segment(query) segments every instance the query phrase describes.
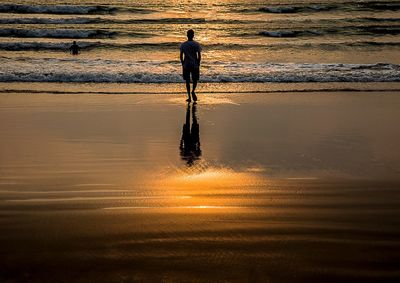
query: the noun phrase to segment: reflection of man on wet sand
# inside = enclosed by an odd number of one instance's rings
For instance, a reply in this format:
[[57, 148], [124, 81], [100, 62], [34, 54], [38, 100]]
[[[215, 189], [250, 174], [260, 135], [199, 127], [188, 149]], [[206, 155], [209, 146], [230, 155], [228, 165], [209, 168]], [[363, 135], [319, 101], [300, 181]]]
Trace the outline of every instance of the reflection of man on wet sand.
[[199, 129], [199, 125], [197, 121], [196, 110], [196, 105], [193, 105], [192, 112], [192, 125], [190, 129], [190, 104], [188, 104], [187, 108], [185, 125], [183, 125], [182, 136], [180, 143], [180, 150], [181, 158], [187, 162], [188, 166], [193, 165], [194, 161], [200, 159], [201, 153], [200, 144]]

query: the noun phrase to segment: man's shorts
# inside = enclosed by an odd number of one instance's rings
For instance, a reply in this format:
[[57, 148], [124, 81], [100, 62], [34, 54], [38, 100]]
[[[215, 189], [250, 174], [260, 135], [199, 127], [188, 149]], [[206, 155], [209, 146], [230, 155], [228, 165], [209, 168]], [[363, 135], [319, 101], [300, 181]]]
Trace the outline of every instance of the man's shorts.
[[185, 81], [190, 80], [190, 75], [191, 73], [192, 81], [198, 81], [199, 79], [199, 68], [187, 68], [183, 67], [183, 77]]

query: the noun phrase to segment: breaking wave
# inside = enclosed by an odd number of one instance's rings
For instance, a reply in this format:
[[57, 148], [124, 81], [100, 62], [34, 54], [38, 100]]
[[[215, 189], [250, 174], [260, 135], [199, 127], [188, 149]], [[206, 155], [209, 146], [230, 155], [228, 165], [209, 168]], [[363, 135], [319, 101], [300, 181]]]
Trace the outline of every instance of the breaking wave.
[[84, 30], [62, 29], [0, 29], [0, 37], [14, 37], [37, 38], [102, 38], [113, 37], [118, 33], [102, 30]]
[[[68, 50], [71, 44], [70, 42], [66, 43], [41, 42], [0, 42], [0, 49], [3, 50], [12, 51], [35, 50], [39, 51], [40, 50]], [[79, 44], [80, 48], [85, 49], [89, 49], [100, 45], [100, 43], [98, 42], [79, 42]]]
[[87, 6], [65, 5], [30, 5], [8, 4], [2, 4], [0, 7], [0, 12], [5, 13], [32, 13], [55, 14], [101, 14], [116, 12], [116, 8], [105, 6]]
[[102, 23], [103, 24], [200, 24], [204, 23], [221, 24], [240, 24], [263, 23], [263, 21], [245, 20], [221, 19], [190, 18], [173, 18], [141, 19], [125, 19], [94, 17], [87, 17], [82, 16], [78, 17], [70, 18], [64, 17], [66, 18], [26, 17], [22, 17], [4, 18], [0, 18], [0, 24], [98, 24]]
[[[6, 28], [4, 29], [0, 29], [0, 37], [33, 38], [111, 38], [119, 36], [138, 37], [149, 37], [154, 36], [150, 33], [123, 31], [100, 29], [24, 29]], [[326, 29], [318, 27], [313, 27], [307, 30], [287, 30], [265, 31], [258, 32], [258, 35], [269, 37], [307, 37], [322, 36], [331, 34], [344, 35], [358, 35], [362, 34], [381, 35], [396, 35], [400, 34], [400, 26], [398, 25], [386, 26], [370, 25], [368, 26], [346, 26], [338, 28], [332, 28]], [[239, 36], [251, 36], [255, 34], [246, 33], [244, 34], [239, 34]]]
[[123, 8], [110, 6], [100, 5], [93, 6], [69, 5], [32, 5], [10, 4], [0, 4], [0, 13], [15, 13], [38, 14], [100, 14], [111, 14], [116, 12], [122, 10], [139, 13], [147, 13], [152, 12], [149, 10], [134, 8]]
[[27, 18], [23, 17], [25, 18], [0, 18], [0, 24], [81, 24], [98, 23], [102, 22], [102, 18], [86, 18], [82, 17], [74, 18]]
[[[0, 18], [0, 24], [201, 24], [205, 23], [212, 24], [259, 24], [266, 23], [266, 21], [260, 20], [248, 20], [226, 19], [187, 18], [174, 18], [142, 19], [122, 19], [103, 17], [92, 17], [78, 16], [76, 17], [50, 18], [44, 17], [22, 17]], [[352, 17], [350, 18], [344, 18], [340, 19], [340, 22], [359, 23], [400, 23], [400, 18], [385, 18], [363, 17]], [[338, 21], [338, 19], [331, 20], [327, 19], [318, 19], [322, 23], [326, 22], [333, 23]], [[295, 22], [299, 23], [308, 23], [308, 20], [303, 20]]]
[[325, 6], [321, 5], [321, 6], [316, 5], [314, 6], [277, 6], [265, 7], [259, 8], [259, 11], [269, 13], [293, 13], [315, 11], [326, 11], [331, 10], [336, 8], [336, 7], [332, 5], [328, 6], [329, 5]]
[[[325, 43], [302, 43], [293, 44], [289, 43], [265, 44], [232, 44], [226, 43], [204, 44], [203, 45], [204, 50], [238, 50], [258, 48], [271, 50], [278, 49], [308, 49], [312, 48], [317, 49], [340, 50], [355, 47], [363, 48], [376, 47], [400, 47], [400, 41], [387, 42], [365, 41], [351, 41], [347, 42]], [[97, 48], [110, 49], [133, 50], [140, 49], [153, 50], [151, 49], [175, 50], [178, 48], [180, 43], [176, 42], [152, 43], [114, 43], [94, 41], [79, 41], [79, 45], [81, 49], [92, 49]], [[71, 42], [41, 42], [33, 41], [31, 42], [0, 42], [0, 50], [15, 51], [33, 50], [40, 51], [60, 51], [67, 50], [70, 46]]]
[[[151, 62], [147, 61], [113, 60], [69, 58], [63, 59], [48, 58], [38, 59], [23, 57], [19, 59], [0, 57], [0, 82], [71, 82], [132, 83], [172, 83], [181, 82], [181, 67], [178, 61]], [[328, 82], [400, 82], [400, 65], [383, 63], [373, 64], [321, 64], [269, 63], [232, 63], [215, 61], [203, 65], [201, 79], [204, 82]], [[13, 60], [13, 65], [8, 61]]]
[[396, 25], [387, 26], [371, 25], [366, 26], [345, 26], [338, 28], [324, 28], [316, 27], [312, 30], [291, 30], [269, 31], [263, 31], [258, 34], [260, 35], [270, 37], [290, 37], [313, 36], [322, 36], [331, 34], [342, 35], [350, 35], [350, 36], [363, 34], [380, 35], [396, 35], [400, 34], [400, 26]]
[[333, 10], [348, 11], [396, 11], [400, 10], [400, 3], [397, 1], [384, 2], [376, 1], [360, 1], [356, 2], [349, 2], [334, 4], [320, 4], [302, 5], [292, 6], [288, 5], [276, 6], [268, 6], [259, 8], [257, 11], [261, 12], [270, 13], [276, 13], [280, 14], [291, 13], [319, 12], [329, 11]]
[[310, 35], [320, 35], [320, 33], [311, 31], [263, 31], [259, 33], [260, 35], [270, 37], [294, 37]]

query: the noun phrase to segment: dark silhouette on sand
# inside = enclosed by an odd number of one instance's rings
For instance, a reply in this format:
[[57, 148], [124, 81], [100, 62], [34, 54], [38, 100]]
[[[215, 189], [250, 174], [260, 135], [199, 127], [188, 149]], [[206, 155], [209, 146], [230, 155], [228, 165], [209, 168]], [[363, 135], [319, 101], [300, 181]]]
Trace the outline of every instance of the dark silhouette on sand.
[[[182, 160], [185, 160], [188, 166], [192, 166], [196, 160], [199, 160], [201, 155], [199, 125], [197, 120], [196, 111], [196, 105], [194, 104], [191, 111], [190, 104], [188, 104], [187, 107], [185, 124], [183, 126], [182, 133], [182, 137], [180, 143], [180, 153]], [[190, 119], [191, 113], [192, 111], [192, 125], [190, 128]]]
[[78, 55], [80, 52], [80, 48], [77, 44], [76, 41], [73, 41], [73, 43], [69, 49], [70, 49], [70, 53], [73, 55]]
[[[191, 94], [194, 101], [197, 101], [197, 97], [195, 91], [200, 74], [199, 69], [200, 69], [201, 55], [201, 47], [199, 43], [193, 40], [194, 36], [194, 31], [190, 29], [187, 32], [187, 36], [188, 40], [180, 45], [180, 59], [183, 69], [183, 77], [186, 82], [186, 86], [188, 97], [187, 101], [190, 102], [191, 100]], [[190, 76], [192, 79], [193, 85], [192, 92], [190, 92]]]

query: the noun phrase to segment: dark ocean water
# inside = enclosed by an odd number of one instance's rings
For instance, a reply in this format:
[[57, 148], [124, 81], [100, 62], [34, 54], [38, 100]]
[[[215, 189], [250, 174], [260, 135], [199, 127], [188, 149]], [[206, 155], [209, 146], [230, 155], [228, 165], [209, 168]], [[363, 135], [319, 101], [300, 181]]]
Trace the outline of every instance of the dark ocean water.
[[[212, 82], [383, 82], [400, 80], [400, 5], [398, 1], [309, 1], [241, 1], [149, 1], [87, 1], [66, 2], [59, 1], [24, 1], [0, 3], [0, 81], [73, 82], [181, 82], [178, 46], [184, 41], [186, 29], [193, 28], [196, 32], [196, 38], [203, 46], [202, 80]], [[82, 50], [81, 56], [72, 57], [67, 53], [72, 40], [77, 40]]]

